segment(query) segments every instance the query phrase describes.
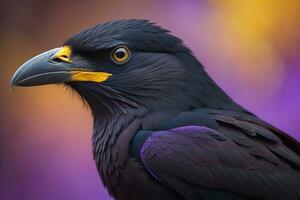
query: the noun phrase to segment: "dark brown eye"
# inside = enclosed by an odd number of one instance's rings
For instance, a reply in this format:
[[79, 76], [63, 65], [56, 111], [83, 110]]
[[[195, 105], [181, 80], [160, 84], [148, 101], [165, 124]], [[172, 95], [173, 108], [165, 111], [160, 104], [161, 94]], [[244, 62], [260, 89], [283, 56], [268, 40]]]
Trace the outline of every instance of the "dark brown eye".
[[125, 62], [129, 59], [130, 55], [130, 50], [125, 46], [121, 46], [116, 48], [115, 48], [112, 53], [112, 58], [115, 62], [120, 64]]

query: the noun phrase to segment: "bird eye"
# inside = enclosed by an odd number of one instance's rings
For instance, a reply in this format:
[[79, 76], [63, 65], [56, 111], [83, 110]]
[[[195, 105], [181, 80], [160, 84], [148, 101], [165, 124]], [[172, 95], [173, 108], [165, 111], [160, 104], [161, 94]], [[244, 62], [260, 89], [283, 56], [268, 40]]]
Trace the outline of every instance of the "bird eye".
[[119, 46], [121, 47], [118, 47], [114, 49], [112, 54], [112, 58], [116, 63], [120, 64], [124, 63], [129, 59], [130, 55], [130, 51], [127, 47], [123, 46]]

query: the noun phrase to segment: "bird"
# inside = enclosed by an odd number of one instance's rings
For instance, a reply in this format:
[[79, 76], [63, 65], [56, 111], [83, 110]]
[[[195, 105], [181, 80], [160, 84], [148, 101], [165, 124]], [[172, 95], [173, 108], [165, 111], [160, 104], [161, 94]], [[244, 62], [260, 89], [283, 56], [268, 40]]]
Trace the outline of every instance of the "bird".
[[100, 177], [109, 194], [115, 199], [120, 200], [247, 200], [252, 199], [281, 200], [300, 200], [300, 171], [299, 142], [284, 132], [263, 120], [237, 103], [222, 90], [209, 75], [201, 63], [183, 41], [164, 28], [146, 19], [120, 19], [98, 24], [70, 37], [60, 46], [33, 57], [19, 67], [11, 79], [10, 86], [34, 86], [52, 84], [62, 84], [74, 91], [88, 106], [93, 118], [92, 147], [93, 155]]

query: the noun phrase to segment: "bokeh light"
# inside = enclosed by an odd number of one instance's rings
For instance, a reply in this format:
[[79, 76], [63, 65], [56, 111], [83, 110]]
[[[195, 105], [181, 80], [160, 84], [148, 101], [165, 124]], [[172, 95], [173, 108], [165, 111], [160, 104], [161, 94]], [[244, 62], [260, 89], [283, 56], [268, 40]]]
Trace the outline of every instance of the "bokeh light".
[[0, 92], [1, 96], [0, 117], [0, 200], [22, 199], [26, 200], [45, 199], [110, 199], [99, 178], [91, 153], [91, 142], [92, 120], [88, 110], [73, 92], [60, 86], [47, 86], [31, 88], [15, 88], [13, 92], [9, 92], [9, 81], [15, 70], [27, 59], [41, 52], [58, 46], [71, 35], [89, 26], [114, 19], [127, 18], [146, 18], [172, 31], [173, 34], [183, 39], [203, 64], [208, 72], [233, 99], [262, 118], [288, 133], [295, 138], [300, 139], [300, 105], [300, 61], [299, 57], [300, 47], [300, 1], [296, 0], [283, 1], [279, 0], [253, 0], [249, 1], [231, 0], [227, 1], [219, 0], [212, 1], [206, 0], [151, 1], [125, 0], [121, 1], [111, 0], [104, 1], [92, 0], [56, 0], [50, 1], [28, 0], [1, 0], [0, 5], [0, 53], [1, 67]]

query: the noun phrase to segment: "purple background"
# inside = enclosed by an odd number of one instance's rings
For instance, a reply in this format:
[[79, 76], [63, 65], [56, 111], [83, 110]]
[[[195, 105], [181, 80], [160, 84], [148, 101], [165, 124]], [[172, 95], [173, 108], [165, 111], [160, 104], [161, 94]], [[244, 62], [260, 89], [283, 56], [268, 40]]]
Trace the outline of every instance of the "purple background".
[[296, 0], [283, 1], [279, 0], [263, 1], [259, 0], [245, 1], [236, 0], [198, 1], [115, 1], [70, 1], [6, 0], [0, 2], [0, 51], [1, 63], [0, 96], [0, 200], [73, 199], [110, 199], [98, 176], [91, 152], [91, 140], [92, 120], [89, 112], [72, 92], [58, 86], [47, 86], [31, 88], [17, 88], [10, 94], [8, 83], [14, 71], [28, 58], [46, 50], [58, 46], [71, 35], [88, 26], [114, 19], [125, 18], [147, 18], [171, 30], [173, 34], [183, 39], [205, 66], [208, 72], [233, 99], [267, 121], [282, 129], [299, 140], [300, 136], [300, 92], [300, 62], [299, 58], [300, 46], [300, 1]]

